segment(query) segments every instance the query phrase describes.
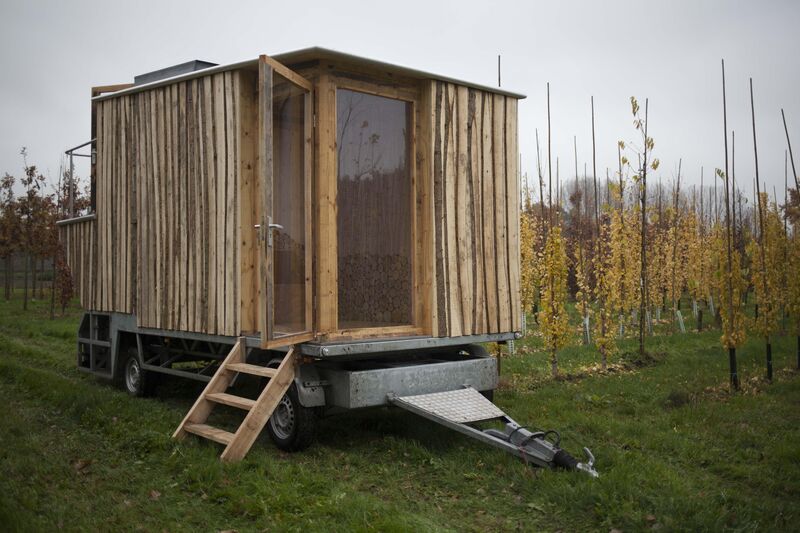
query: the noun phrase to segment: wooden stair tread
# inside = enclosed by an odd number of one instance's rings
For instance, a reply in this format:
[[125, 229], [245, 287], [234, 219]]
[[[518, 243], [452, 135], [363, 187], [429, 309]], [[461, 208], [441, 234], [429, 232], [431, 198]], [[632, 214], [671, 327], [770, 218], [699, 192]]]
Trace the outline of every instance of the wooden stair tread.
[[268, 377], [270, 378], [275, 376], [277, 370], [275, 369], [262, 366], [244, 363], [227, 363], [226, 369], [238, 372], [259, 376]]
[[250, 399], [222, 392], [218, 393], [208, 393], [205, 398], [216, 403], [223, 404], [245, 410], [250, 410], [255, 405], [255, 401]]
[[[290, 348], [278, 367], [274, 369], [262, 366], [244, 363], [247, 355], [245, 337], [240, 337], [174, 433], [172, 438], [181, 439], [190, 433], [226, 445], [219, 459], [226, 462], [239, 461], [246, 455], [267, 423], [271, 414], [291, 385], [295, 377], [295, 358], [294, 347]], [[218, 404], [223, 404], [246, 410], [247, 414], [238, 429], [233, 433], [205, 424], [212, 410]], [[257, 401], [226, 393], [235, 376], [236, 372], [271, 378], [259, 395]]]
[[222, 444], [227, 445], [233, 440], [234, 434], [227, 431], [204, 424], [186, 423], [188, 424], [184, 424], [183, 429], [188, 432]]

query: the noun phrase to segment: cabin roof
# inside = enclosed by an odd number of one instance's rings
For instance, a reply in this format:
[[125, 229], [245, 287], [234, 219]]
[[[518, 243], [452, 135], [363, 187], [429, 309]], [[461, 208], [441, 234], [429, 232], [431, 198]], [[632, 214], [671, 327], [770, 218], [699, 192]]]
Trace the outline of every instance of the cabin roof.
[[418, 79], [431, 79], [449, 82], [485, 91], [504, 95], [520, 99], [527, 98], [524, 94], [508, 91], [501, 88], [487, 86], [443, 75], [420, 70], [400, 65], [385, 62], [321, 47], [312, 47], [274, 55], [273, 59], [289, 66], [293, 64], [303, 63], [318, 60], [336, 60], [360, 65], [369, 68]]
[[[359, 65], [372, 69], [417, 79], [430, 79], [448, 82], [519, 99], [527, 98], [524, 94], [507, 91], [501, 88], [487, 86], [403, 66], [380, 61], [320, 47], [311, 47], [294, 51], [272, 55], [275, 60], [288, 65], [293, 65], [321, 60], [336, 60]], [[167, 85], [177, 82], [199, 77], [214, 73], [256, 66], [259, 60], [253, 59], [224, 65], [220, 65], [159, 80], [96, 96], [92, 100], [99, 101]]]

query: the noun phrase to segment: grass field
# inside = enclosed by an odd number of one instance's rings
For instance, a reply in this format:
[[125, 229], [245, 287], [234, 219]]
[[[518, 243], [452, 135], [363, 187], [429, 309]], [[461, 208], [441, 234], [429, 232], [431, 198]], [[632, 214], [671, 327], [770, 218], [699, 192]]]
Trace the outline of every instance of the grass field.
[[[221, 465], [217, 445], [192, 439], [176, 444], [169, 436], [200, 390], [191, 384], [168, 383], [154, 399], [134, 399], [107, 383], [79, 373], [75, 367], [75, 332], [80, 311], [72, 308], [65, 317], [49, 321], [46, 302], [35, 302], [26, 313], [18, 300], [0, 303], [0, 394], [4, 405], [0, 423], [0, 531], [104, 530], [109, 531], [332, 530], [336, 531], [491, 530], [600, 531], [619, 530], [800, 530], [800, 378], [795, 369], [794, 338], [779, 338], [774, 347], [776, 378], [773, 384], [763, 382], [762, 342], [751, 340], [738, 352], [744, 390], [738, 396], [727, 393], [727, 357], [719, 347], [717, 331], [649, 338], [650, 357], [643, 361], [628, 355], [615, 360], [615, 371], [602, 375], [595, 370], [596, 354], [591, 347], [573, 346], [562, 351], [561, 364], [568, 379], [551, 381], [546, 355], [538, 351], [535, 334], [517, 346], [517, 355], [502, 358], [502, 385], [494, 400], [521, 424], [560, 430], [563, 446], [578, 455], [585, 444], [595, 452], [600, 479], [576, 473], [535, 470], [507, 455], [401, 411], [381, 409], [329, 417], [322, 422], [319, 442], [306, 452], [290, 455], [279, 452], [263, 434], [243, 463]], [[629, 339], [623, 349], [633, 350], [635, 343]]]

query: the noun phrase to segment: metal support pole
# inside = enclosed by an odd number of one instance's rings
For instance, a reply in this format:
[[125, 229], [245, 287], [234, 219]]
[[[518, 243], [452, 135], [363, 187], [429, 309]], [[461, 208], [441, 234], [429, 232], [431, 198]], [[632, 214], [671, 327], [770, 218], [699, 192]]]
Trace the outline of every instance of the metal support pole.
[[73, 155], [70, 150], [69, 156], [70, 160], [69, 181], [69, 190], [68, 194], [69, 208], [69, 214], [70, 218], [74, 218], [74, 189], [75, 185], [74, 180], [74, 166]]

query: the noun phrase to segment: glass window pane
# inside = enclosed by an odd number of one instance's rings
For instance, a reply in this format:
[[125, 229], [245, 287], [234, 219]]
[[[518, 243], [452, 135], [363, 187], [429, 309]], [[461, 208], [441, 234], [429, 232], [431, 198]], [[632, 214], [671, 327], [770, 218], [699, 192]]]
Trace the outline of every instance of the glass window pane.
[[305, 273], [305, 253], [306, 247], [305, 208], [305, 92], [278, 74], [273, 72], [273, 221], [283, 228], [273, 230], [274, 290], [274, 330], [276, 335], [305, 331], [308, 327], [305, 323]]
[[409, 132], [411, 104], [398, 100], [339, 88], [337, 92], [337, 162], [338, 166], [337, 219], [338, 243], [338, 316], [340, 329], [405, 325], [412, 324], [412, 250], [411, 233], [412, 191], [409, 146]]

